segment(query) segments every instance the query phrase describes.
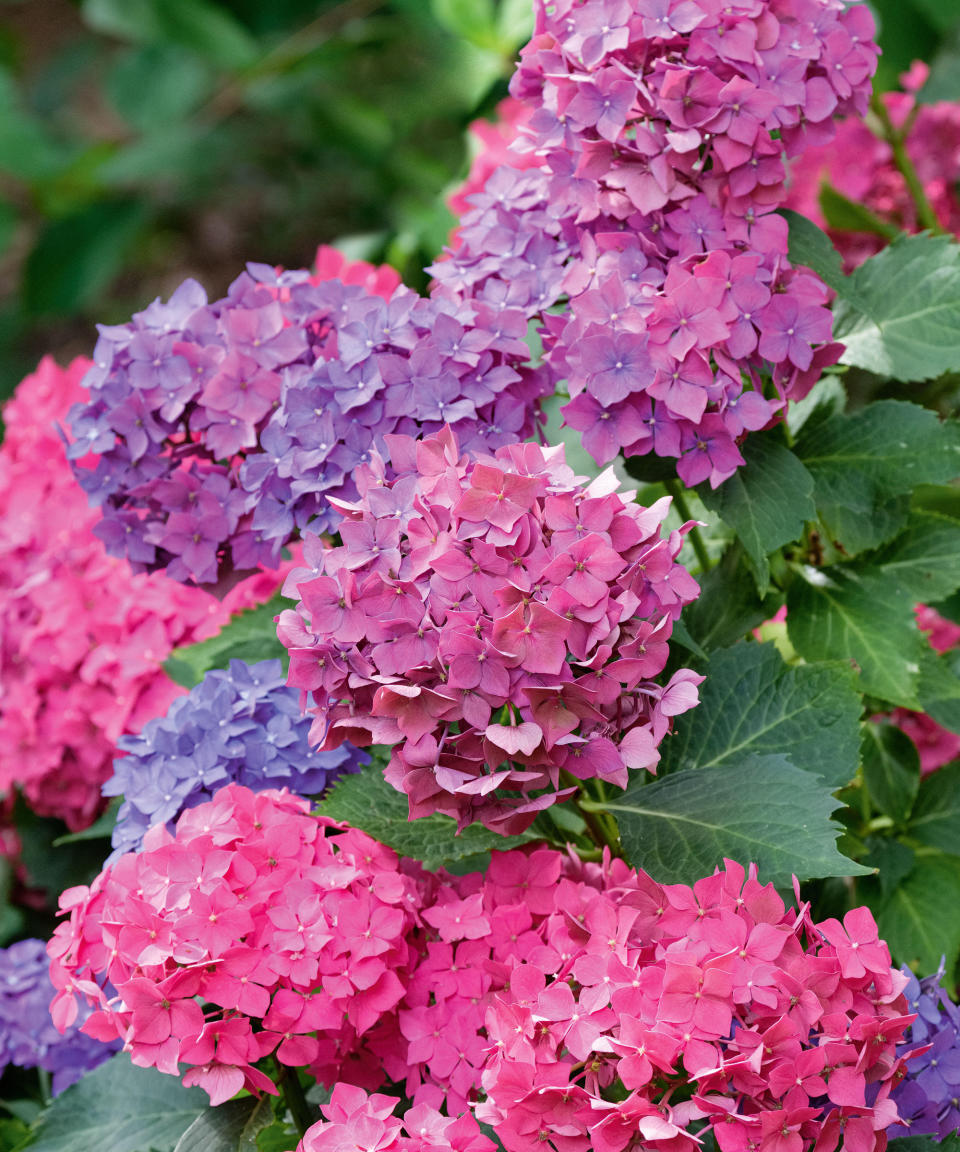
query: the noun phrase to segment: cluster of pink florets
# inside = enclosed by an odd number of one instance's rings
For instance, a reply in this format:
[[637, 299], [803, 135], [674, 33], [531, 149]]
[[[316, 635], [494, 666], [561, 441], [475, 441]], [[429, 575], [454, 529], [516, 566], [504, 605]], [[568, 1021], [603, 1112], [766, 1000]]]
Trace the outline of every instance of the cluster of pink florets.
[[308, 802], [281, 791], [256, 792], [229, 784], [210, 801], [181, 815], [174, 837], [160, 824], [147, 835], [142, 853], [124, 855], [87, 887], [69, 889], [60, 901], [71, 917], [58, 928], [49, 946], [56, 995], [51, 1009], [58, 1028], [68, 1026], [76, 1015], [78, 994], [97, 1007], [82, 1030], [103, 1040], [122, 1039], [134, 1063], [177, 1075], [180, 1063], [189, 1066], [183, 1083], [204, 1086], [215, 1105], [245, 1087], [275, 1092], [271, 1079], [253, 1065], [273, 1052], [281, 1064], [308, 1067], [321, 1082], [338, 1080], [342, 1063], [375, 1025], [385, 1029], [405, 991], [421, 897], [416, 881], [400, 867], [396, 854], [362, 833], [310, 815]]
[[877, 55], [872, 18], [865, 5], [828, 0], [599, 0], [540, 3], [534, 37], [525, 49], [510, 91], [528, 110], [513, 150], [538, 156], [542, 167], [524, 172], [508, 162], [491, 176], [458, 230], [456, 252], [430, 269], [446, 292], [487, 302], [503, 301], [543, 320], [546, 361], [571, 392], [563, 415], [598, 461], [648, 453], [679, 458], [678, 471], [685, 484], [720, 483], [743, 463], [737, 440], [776, 419], [788, 399], [800, 399], [835, 355], [825, 286], [787, 263], [787, 223], [773, 212], [785, 200], [786, 159], [833, 138], [835, 116], [865, 111]]
[[[852, 117], [842, 122], [832, 142], [809, 149], [790, 166], [789, 188], [785, 204], [824, 227], [828, 227], [819, 202], [822, 184], [827, 184], [893, 226], [908, 232], [920, 231], [915, 201], [894, 161], [891, 145], [876, 135], [861, 119]], [[941, 227], [956, 235], [960, 233], [960, 197], [956, 194], [960, 173], [960, 103], [919, 103], [917, 93], [927, 79], [929, 68], [918, 61], [902, 79], [905, 91], [884, 93], [882, 97], [895, 129], [906, 132], [905, 148]], [[849, 268], [855, 267], [884, 247], [886, 239], [874, 232], [854, 232], [830, 228], [830, 234]]]
[[329, 1103], [320, 1107], [327, 1121], [315, 1124], [306, 1132], [296, 1152], [344, 1152], [361, 1149], [379, 1152], [492, 1152], [497, 1146], [479, 1130], [477, 1123], [468, 1112], [457, 1118], [446, 1117], [425, 1103], [407, 1110], [402, 1119], [392, 1116], [399, 1099], [379, 1094], [369, 1095], [359, 1088], [341, 1082], [334, 1087]]
[[611, 472], [582, 487], [557, 449], [517, 443], [475, 460], [461, 455], [451, 430], [420, 441], [390, 436], [391, 480], [381, 460], [357, 472], [361, 501], [343, 505], [342, 547], [316, 552], [317, 576], [297, 583], [300, 605], [280, 616], [279, 634], [291, 653], [289, 683], [314, 694], [314, 739], [328, 749], [343, 743], [394, 745], [386, 778], [409, 798], [411, 818], [438, 811], [509, 833], [521, 832], [541, 810], [561, 798], [559, 773], [626, 786], [628, 768], [655, 768], [659, 745], [676, 715], [695, 705], [700, 676], [683, 668], [663, 687], [652, 680], [666, 665], [673, 621], [698, 592], [697, 584], [677, 561], [683, 529], [660, 535], [670, 502], [665, 498], [647, 510], [620, 492]]
[[[305, 803], [286, 793], [253, 793], [233, 784], [181, 818], [174, 837], [158, 826], [140, 854], [123, 857], [90, 886], [65, 892], [61, 905], [70, 915], [50, 944], [57, 1025], [69, 1024], [79, 994], [97, 1007], [83, 1031], [105, 1038], [122, 1037], [135, 1062], [177, 1074], [178, 1062], [191, 1066], [183, 1079], [203, 1085], [217, 1103], [242, 1087], [273, 1090], [256, 1062], [270, 1053], [338, 1088], [324, 1122], [307, 1132], [303, 1152], [338, 1148], [350, 1133], [377, 1137], [348, 1147], [486, 1149], [468, 1112], [492, 1126], [508, 1152], [547, 1147], [557, 1152], [621, 1152], [641, 1141], [662, 1152], [695, 1152], [694, 1121], [712, 1127], [722, 1152], [832, 1152], [843, 1134], [854, 1152], [879, 1152], [898, 1111], [888, 1096], [902, 1071], [894, 1048], [910, 1021], [899, 975], [867, 909], [815, 924], [806, 906], [787, 910], [775, 890], [735, 863], [692, 885], [661, 885], [617, 859], [592, 864], [544, 847], [494, 854], [485, 873], [431, 875], [361, 833], [309, 815]], [[415, 1105], [401, 1122], [390, 1118], [395, 1101], [365, 1094], [390, 1081]]]
[[63, 819], [74, 829], [88, 825], [102, 805], [100, 786], [111, 774], [117, 739], [164, 711], [182, 691], [162, 672], [161, 663], [176, 645], [192, 643], [216, 633], [234, 612], [267, 599], [280, 582], [279, 574], [255, 576], [234, 590], [223, 603], [207, 593], [158, 576], [133, 576], [125, 562], [110, 557], [92, 531], [98, 519], [73, 478], [57, 428], [72, 404], [86, 397], [80, 383], [90, 364], [78, 359], [62, 370], [49, 357], [20, 385], [5, 410], [6, 431], [0, 458], [0, 792], [20, 786], [34, 811]]

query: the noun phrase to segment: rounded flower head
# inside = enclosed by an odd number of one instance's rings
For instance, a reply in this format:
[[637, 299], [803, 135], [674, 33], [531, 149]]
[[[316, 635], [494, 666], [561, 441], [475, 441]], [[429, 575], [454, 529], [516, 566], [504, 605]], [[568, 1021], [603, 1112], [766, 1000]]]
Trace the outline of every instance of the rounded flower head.
[[134, 575], [124, 561], [111, 557], [93, 531], [98, 518], [75, 482], [56, 426], [85, 394], [80, 382], [91, 366], [81, 359], [63, 370], [48, 358], [20, 384], [5, 410], [6, 432], [0, 454], [0, 792], [20, 788], [34, 811], [64, 820], [73, 830], [88, 826], [102, 806], [101, 785], [109, 777], [117, 740], [159, 714], [182, 692], [160, 667], [175, 646], [196, 642], [216, 633], [235, 611], [266, 600], [282, 581], [281, 573], [261, 573], [238, 585], [222, 602], [201, 589], [181, 585], [161, 575]]
[[[537, 1], [535, 36], [524, 49], [510, 88], [514, 100], [467, 181], [472, 206], [457, 228], [454, 252], [431, 267], [442, 295], [487, 306], [520, 308], [541, 321], [545, 362], [571, 394], [563, 416], [599, 463], [619, 454], [676, 457], [679, 476], [689, 485], [724, 482], [744, 461], [736, 446], [743, 436], [780, 418], [789, 399], [800, 399], [836, 355], [825, 286], [787, 261], [787, 227], [774, 210], [786, 199], [786, 160], [833, 137], [835, 116], [865, 111], [877, 55], [866, 5], [845, 6], [840, 0], [758, 0], [727, 5], [690, 0], [594, 0], [590, 3]], [[504, 160], [490, 175], [491, 157]], [[502, 138], [513, 138], [505, 156]]]
[[188, 1066], [183, 1082], [203, 1085], [216, 1105], [243, 1088], [276, 1090], [255, 1062], [273, 1053], [282, 1064], [320, 1069], [349, 1057], [367, 1031], [389, 1028], [403, 994], [419, 897], [417, 865], [402, 866], [393, 852], [361, 833], [310, 815], [308, 803], [284, 791], [254, 792], [232, 783], [180, 817], [173, 836], [160, 824], [147, 835], [142, 852], [122, 856], [88, 887], [67, 890], [60, 903], [70, 918], [59, 926], [50, 943], [54, 1022], [61, 1028], [73, 1023], [79, 998], [96, 1006], [83, 1031], [102, 1039], [122, 1038], [135, 1063], [177, 1075], [179, 1064]]
[[[354, 472], [389, 433], [417, 433], [456, 423], [465, 442], [494, 446], [533, 432], [535, 403], [545, 387], [539, 372], [517, 366], [529, 359], [524, 314], [487, 316], [472, 305], [425, 299], [400, 285], [393, 271], [346, 263], [329, 249], [321, 249], [315, 274], [251, 265], [231, 286], [225, 299], [209, 303], [200, 285], [187, 280], [165, 304], [158, 300], [123, 326], [101, 327], [93, 367], [84, 379], [90, 401], [76, 405], [70, 415], [77, 478], [104, 518], [97, 529], [112, 555], [125, 556], [137, 570], [164, 569], [177, 580], [212, 585], [259, 566], [277, 566], [283, 547], [305, 527], [326, 531], [340, 519], [325, 497], [355, 498]], [[95, 468], [82, 458], [93, 452]]]
[[300, 604], [280, 617], [279, 634], [292, 653], [288, 683], [312, 693], [316, 742], [333, 749], [343, 742], [393, 744], [387, 779], [409, 797], [411, 818], [437, 811], [511, 833], [524, 829], [539, 811], [561, 798], [560, 779], [597, 777], [623, 788], [629, 768], [655, 769], [658, 745], [677, 715], [696, 704], [699, 675], [680, 669], [665, 687], [654, 681], [666, 664], [673, 623], [699, 588], [676, 559], [685, 529], [660, 534], [670, 500], [643, 509], [608, 472], [584, 487], [564, 463], [562, 450], [518, 443], [476, 460], [460, 455], [456, 437], [450, 429], [420, 441], [391, 436], [391, 478], [379, 456], [357, 473], [360, 500], [336, 505], [343, 512], [342, 545], [323, 554], [320, 575], [296, 584]]
[[114, 761], [114, 776], [103, 785], [103, 795], [124, 797], [113, 832], [113, 860], [126, 852], [140, 850], [145, 833], [156, 823], [166, 823], [171, 831], [181, 812], [211, 799], [214, 791], [232, 781], [256, 791], [287, 786], [299, 795], [317, 795], [342, 774], [358, 771], [368, 758], [348, 744], [329, 752], [316, 752], [308, 743], [309, 720], [301, 715], [297, 692], [287, 687], [279, 659], [251, 665], [233, 659], [228, 670], [211, 670], [189, 694], [174, 701], [165, 717], [150, 720], [139, 735], [121, 737], [117, 746], [124, 755]]

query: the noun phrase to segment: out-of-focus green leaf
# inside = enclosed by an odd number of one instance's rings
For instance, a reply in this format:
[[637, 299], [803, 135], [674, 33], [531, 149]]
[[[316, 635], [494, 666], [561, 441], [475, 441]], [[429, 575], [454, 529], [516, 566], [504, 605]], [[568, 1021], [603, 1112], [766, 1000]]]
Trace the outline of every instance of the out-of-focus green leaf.
[[147, 221], [148, 211], [141, 201], [123, 199], [99, 202], [51, 223], [42, 231], [25, 264], [22, 285], [22, 299], [27, 311], [35, 315], [63, 314], [79, 310], [107, 286], [119, 271]]
[[891, 240], [900, 234], [900, 229], [879, 217], [864, 205], [849, 199], [830, 184], [825, 183], [821, 186], [818, 198], [821, 210], [829, 226], [837, 230], [878, 234]]
[[144, 132], [158, 127], [165, 129], [191, 112], [210, 91], [212, 80], [210, 70], [196, 56], [179, 46], [163, 43], [155, 43], [131, 49], [120, 55], [105, 79], [105, 89], [113, 106], [124, 119]]
[[83, 16], [88, 25], [97, 31], [142, 44], [167, 41], [187, 48], [216, 65], [228, 69], [244, 69], [255, 63], [260, 54], [256, 41], [241, 23], [223, 5], [210, 0], [84, 0], [82, 7]]
[[0, 68], [0, 172], [28, 181], [42, 181], [51, 178], [66, 161], [68, 153], [52, 136], [41, 121], [27, 112], [23, 105], [21, 95], [14, 78], [6, 69]]

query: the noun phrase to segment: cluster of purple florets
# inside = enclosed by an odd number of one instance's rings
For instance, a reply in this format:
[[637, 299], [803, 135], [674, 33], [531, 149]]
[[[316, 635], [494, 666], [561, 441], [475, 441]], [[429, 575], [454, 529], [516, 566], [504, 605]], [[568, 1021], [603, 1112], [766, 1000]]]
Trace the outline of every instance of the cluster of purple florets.
[[0, 951], [0, 1074], [10, 1065], [27, 1069], [40, 1067], [52, 1075], [51, 1089], [56, 1095], [108, 1058], [120, 1047], [119, 1042], [107, 1045], [81, 1032], [79, 1020], [62, 1034], [53, 1024], [49, 1005], [55, 991], [49, 975], [49, 961], [44, 940], [24, 939]]
[[118, 746], [126, 755], [115, 760], [113, 777], [103, 786], [104, 795], [124, 797], [113, 833], [113, 859], [127, 852], [140, 850], [145, 832], [156, 823], [172, 824], [181, 813], [209, 800], [215, 791], [234, 781], [253, 791], [287, 787], [301, 795], [317, 795], [339, 776], [357, 771], [370, 758], [347, 742], [333, 751], [315, 751], [307, 742], [312, 720], [301, 715], [298, 691], [285, 685], [285, 676], [279, 659], [251, 665], [232, 659], [228, 671], [211, 670], [189, 694], [174, 701], [166, 716], [148, 722], [140, 735], [120, 738]]
[[824, 284], [787, 263], [787, 222], [773, 212], [785, 199], [786, 160], [833, 137], [835, 117], [865, 110], [877, 57], [872, 18], [865, 5], [815, 0], [538, 0], [535, 33], [512, 80], [511, 92], [530, 112], [513, 149], [540, 157], [540, 166], [522, 171], [505, 165], [493, 173], [457, 232], [457, 250], [430, 270], [450, 297], [523, 310], [542, 321], [546, 361], [572, 397], [563, 414], [599, 463], [621, 452], [679, 458], [678, 473], [687, 485], [722, 482], [743, 463], [737, 440], [777, 419], [787, 400], [801, 398], [836, 354]]
[[[91, 399], [71, 410], [71, 454], [80, 483], [104, 515], [97, 531], [112, 554], [126, 557], [137, 571], [164, 568], [174, 579], [213, 584], [230, 573], [278, 564], [283, 546], [302, 529], [329, 530], [340, 520], [325, 497], [354, 498], [353, 471], [389, 433], [418, 434], [454, 424], [465, 444], [490, 448], [533, 433], [533, 402], [544, 390], [540, 372], [512, 367], [528, 359], [524, 312], [497, 312], [479, 303], [424, 299], [382, 275], [372, 284], [349, 283], [343, 268], [335, 278], [250, 264], [222, 300], [209, 303], [201, 286], [188, 279], [165, 304], [158, 300], [125, 325], [101, 327], [94, 365], [84, 380]], [[91, 451], [99, 458], [92, 469], [80, 462]]]
[[942, 967], [938, 972], [920, 979], [904, 968], [910, 979], [904, 991], [908, 1001], [909, 1011], [916, 1014], [905, 1041], [897, 1050], [898, 1057], [919, 1050], [906, 1064], [904, 1078], [892, 1095], [902, 1119], [909, 1127], [891, 1128], [889, 1136], [912, 1136], [928, 1134], [939, 1141], [960, 1128], [960, 1010], [941, 985], [944, 972]]

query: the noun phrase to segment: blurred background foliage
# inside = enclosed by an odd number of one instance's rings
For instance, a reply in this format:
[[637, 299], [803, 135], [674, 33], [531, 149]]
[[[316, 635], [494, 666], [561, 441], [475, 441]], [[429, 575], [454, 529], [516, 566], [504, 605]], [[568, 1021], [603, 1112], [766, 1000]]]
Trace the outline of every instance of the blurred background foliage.
[[300, 267], [310, 264], [318, 243], [337, 241], [352, 256], [393, 263], [411, 286], [424, 287], [423, 265], [435, 257], [453, 224], [441, 194], [466, 168], [466, 125], [503, 96], [519, 45], [530, 36], [530, 0], [134, 0], [0, 0], [0, 398], [49, 350], [61, 360], [92, 350], [94, 321], [119, 322], [192, 274], [216, 297], [250, 260]]
[[[490, 114], [505, 90], [518, 48], [530, 36], [530, 0], [0, 0], [0, 399], [50, 350], [62, 361], [93, 349], [95, 322], [119, 322], [192, 275], [219, 296], [249, 259], [299, 268], [310, 263], [318, 243], [336, 242], [352, 256], [393, 263], [412, 287], [425, 287], [422, 267], [436, 256], [453, 224], [442, 193], [466, 172], [466, 127], [477, 115]], [[924, 98], [960, 100], [960, 0], [870, 0], [881, 22], [884, 52], [879, 85], [889, 88], [916, 57], [934, 61]]]

